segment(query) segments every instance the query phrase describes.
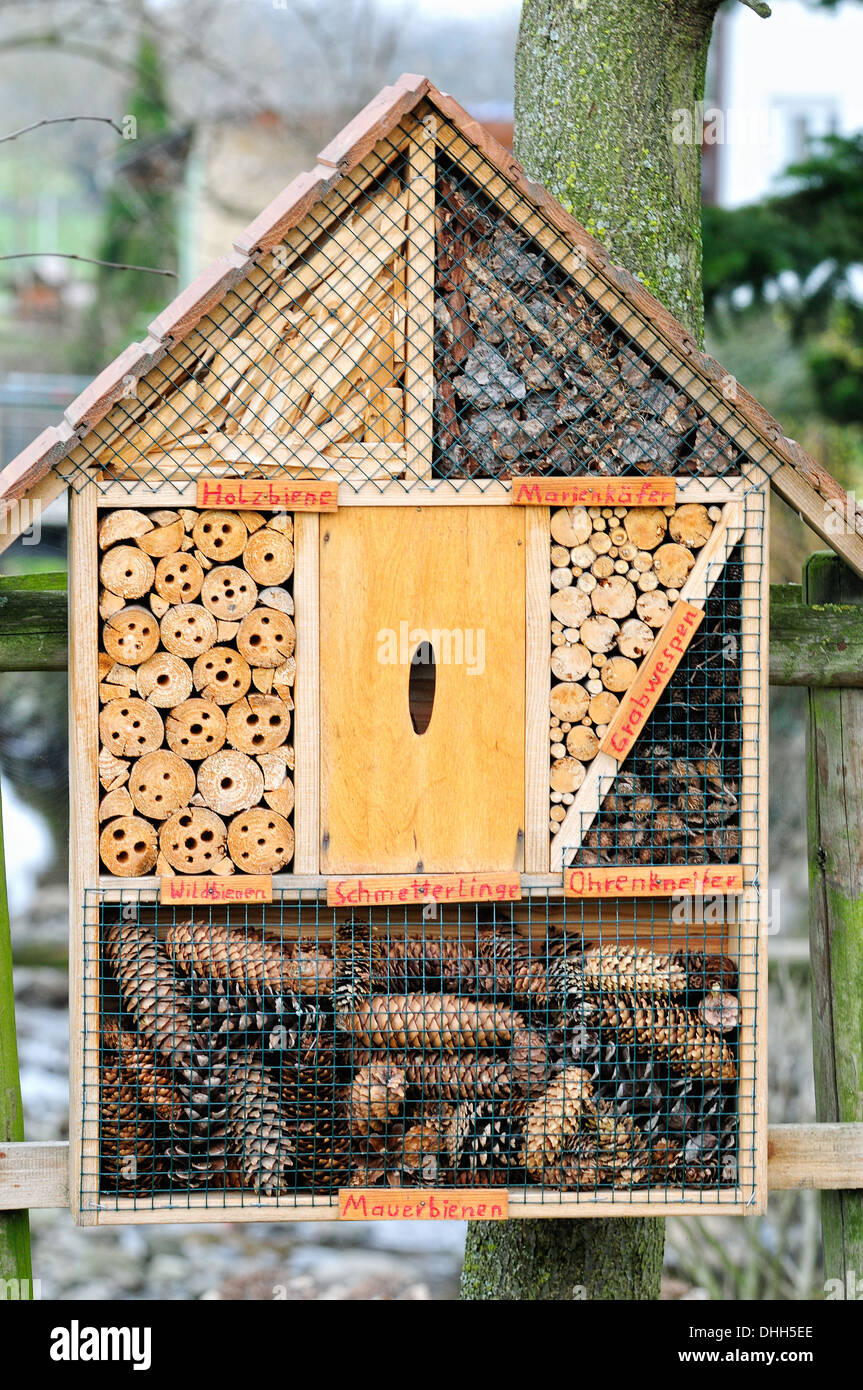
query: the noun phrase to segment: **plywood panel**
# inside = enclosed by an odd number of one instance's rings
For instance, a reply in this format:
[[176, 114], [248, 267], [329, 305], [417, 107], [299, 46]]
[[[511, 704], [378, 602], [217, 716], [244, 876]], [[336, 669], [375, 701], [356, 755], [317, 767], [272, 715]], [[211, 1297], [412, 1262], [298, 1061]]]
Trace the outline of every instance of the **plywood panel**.
[[[521, 868], [523, 856], [525, 667], [525, 525], [523, 511], [513, 508], [357, 508], [346, 509], [321, 522], [322, 871], [330, 873], [495, 870]], [[410, 661], [422, 634], [430, 635], [436, 654], [436, 685], [431, 720], [423, 734], [414, 732], [409, 705]]]

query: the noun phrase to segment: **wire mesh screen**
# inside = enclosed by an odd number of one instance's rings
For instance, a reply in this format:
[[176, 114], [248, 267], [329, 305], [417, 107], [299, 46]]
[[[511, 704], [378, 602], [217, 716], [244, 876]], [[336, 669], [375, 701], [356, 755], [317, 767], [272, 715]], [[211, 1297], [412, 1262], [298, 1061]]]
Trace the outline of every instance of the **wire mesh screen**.
[[744, 745], [742, 719], [742, 546], [738, 545], [720, 572], [704, 610], [704, 620], [596, 814], [582, 815], [580, 847], [572, 862], [582, 865], [738, 863], [740, 853], [741, 778], [744, 758], [755, 772], [758, 745]]
[[[265, 474], [288, 468], [341, 476], [357, 485], [448, 481], [466, 488], [523, 474], [669, 473], [715, 478], [740, 471], [747, 459], [735, 440], [740, 428], [718, 395], [677, 359], [669, 375], [670, 350], [622, 297], [585, 264], [584, 257], [445, 121], [432, 114], [419, 121], [409, 117], [238, 282], [140, 381], [130, 376], [123, 397], [60, 468], [75, 489], [94, 478], [157, 486], [166, 475], [183, 482], [204, 469]], [[735, 386], [730, 378], [718, 388], [733, 403]], [[706, 412], [720, 406], [723, 428]]]
[[261, 908], [182, 913], [127, 892], [123, 907], [93, 890], [84, 907], [94, 927], [85, 998], [85, 1093], [82, 1202], [92, 1207], [231, 1206], [331, 1204], [344, 1187], [505, 1186], [517, 1197], [558, 1205], [571, 1195], [625, 1205], [644, 1198], [745, 1201], [752, 1193], [756, 1153], [754, 1052], [740, 1045], [740, 1022], [751, 1020], [758, 980], [748, 954], [731, 960], [726, 927], [690, 922], [684, 950], [653, 904], [604, 904], [590, 921], [582, 904], [537, 898], [516, 905], [443, 907], [438, 922], [421, 922], [412, 908], [377, 908], [358, 917], [325, 908], [311, 892]]

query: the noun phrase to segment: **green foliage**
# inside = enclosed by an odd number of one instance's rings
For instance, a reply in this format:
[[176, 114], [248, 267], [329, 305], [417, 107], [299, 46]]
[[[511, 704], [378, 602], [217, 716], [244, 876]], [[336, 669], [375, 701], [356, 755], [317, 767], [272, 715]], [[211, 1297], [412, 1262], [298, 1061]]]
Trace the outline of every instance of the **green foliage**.
[[[176, 269], [178, 256], [177, 233], [176, 157], [174, 129], [158, 50], [151, 39], [145, 38], [140, 42], [135, 67], [135, 78], [125, 115], [132, 138], [122, 142], [116, 156], [106, 200], [102, 236], [96, 253], [101, 259], [121, 264]], [[107, 357], [146, 332], [146, 325], [165, 305], [167, 280], [138, 271], [103, 268], [97, 276], [97, 294], [88, 329], [87, 349], [90, 367], [101, 366]]]
[[[863, 422], [863, 313], [850, 296], [851, 269], [860, 263], [863, 240], [863, 134], [850, 137], [827, 136], [809, 158], [785, 171], [790, 188], [755, 205], [735, 209], [705, 208], [703, 218], [705, 304], [712, 323], [760, 309], [771, 296], [776, 298], [784, 313], [792, 340], [802, 345], [821, 415], [840, 423]], [[744, 288], [751, 293], [745, 306], [734, 292]]]

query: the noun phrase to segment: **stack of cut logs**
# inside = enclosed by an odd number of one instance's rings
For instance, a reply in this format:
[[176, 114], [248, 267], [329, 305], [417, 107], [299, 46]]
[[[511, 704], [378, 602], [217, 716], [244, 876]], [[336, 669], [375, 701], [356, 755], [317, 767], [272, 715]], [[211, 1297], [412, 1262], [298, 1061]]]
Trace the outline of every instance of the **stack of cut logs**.
[[100, 1154], [102, 1190], [116, 1194], [234, 1187], [270, 1196], [356, 1185], [524, 1185], [590, 1191], [598, 1187], [714, 1187], [736, 1181], [738, 972], [729, 958], [677, 951], [664, 955], [631, 946], [582, 946], [551, 940], [547, 945], [483, 930], [466, 942], [370, 936], [367, 928], [341, 929], [328, 946], [308, 937], [289, 942], [207, 921], [156, 927], [122, 919], [105, 927], [102, 998]]
[[520, 230], [455, 167], [438, 178], [435, 373], [436, 470], [444, 476], [509, 476], [526, 473], [578, 474], [669, 473], [721, 476], [739, 466], [739, 450], [687, 394], [651, 363], [570, 276]]
[[271, 873], [281, 870], [293, 858], [293, 750], [289, 740], [295, 667], [292, 593], [286, 585], [293, 571], [292, 518], [286, 513], [265, 516], [252, 512], [123, 509], [103, 514], [99, 529], [102, 641], [98, 659], [100, 709], [100, 855], [107, 870], [116, 875]]
[[[701, 547], [707, 542], [721, 514], [719, 507], [686, 503], [664, 508], [564, 508], [551, 513], [551, 588], [550, 799], [550, 832], [556, 835], [628, 687], [683, 589]], [[649, 796], [640, 813], [650, 810]]]

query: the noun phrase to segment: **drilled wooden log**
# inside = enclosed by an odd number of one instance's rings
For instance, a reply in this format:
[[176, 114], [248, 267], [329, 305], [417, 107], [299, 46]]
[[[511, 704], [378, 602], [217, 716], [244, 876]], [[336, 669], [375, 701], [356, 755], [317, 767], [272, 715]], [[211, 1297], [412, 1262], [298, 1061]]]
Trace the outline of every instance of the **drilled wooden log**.
[[140, 598], [152, 588], [155, 576], [155, 570], [152, 560], [137, 546], [118, 545], [107, 551], [101, 560], [99, 573], [101, 584], [106, 590], [127, 600]]
[[111, 873], [125, 877], [135, 877], [149, 873], [156, 863], [157, 851], [157, 839], [155, 827], [141, 817], [128, 815], [121, 815], [106, 824], [100, 835], [99, 847], [101, 859]]
[[159, 849], [171, 868], [178, 873], [202, 875], [212, 873], [221, 874], [232, 871], [232, 864], [227, 855], [227, 830], [224, 820], [208, 808], [187, 806], [167, 818], [159, 831]]
[[227, 734], [226, 716], [215, 702], [198, 698], [193, 698], [184, 701], [170, 711], [165, 718], [165, 736], [170, 749], [180, 757], [194, 761], [199, 761], [219, 751], [224, 744]]
[[107, 654], [116, 662], [128, 667], [138, 666], [152, 657], [159, 644], [159, 627], [154, 615], [145, 608], [137, 606], [128, 606], [121, 609], [106, 619], [103, 629], [103, 641]]
[[184, 603], [169, 608], [160, 623], [161, 643], [166, 650], [181, 658], [194, 660], [216, 644], [217, 626], [215, 618], [202, 604]]
[[161, 821], [166, 819], [179, 809], [187, 806], [195, 790], [195, 773], [188, 763], [167, 749], [159, 749], [138, 759], [130, 774], [129, 789], [134, 805], [139, 813], [153, 820]]
[[270, 874], [279, 872], [292, 860], [294, 851], [294, 832], [287, 820], [276, 811], [259, 807], [254, 807], [235, 816], [228, 828], [228, 848], [232, 861], [244, 872], [255, 874]]
[[253, 693], [230, 706], [227, 719], [227, 738], [232, 747], [250, 755], [264, 754], [273, 750], [284, 743], [290, 731], [290, 713], [284, 702], [277, 696]]
[[263, 776], [259, 765], [247, 755], [234, 749], [224, 748], [203, 761], [199, 768], [197, 782], [200, 793], [207, 807], [223, 816], [231, 816], [254, 806], [260, 802], [263, 791]]
[[244, 569], [231, 565], [222, 565], [212, 568], [203, 581], [200, 592], [202, 605], [218, 619], [225, 621], [239, 620], [252, 611], [256, 604], [258, 596], [258, 588], [251, 576]]
[[241, 554], [248, 538], [248, 532], [240, 516], [227, 511], [212, 510], [201, 513], [193, 529], [193, 538], [196, 546], [209, 560], [223, 563], [232, 560]]
[[129, 758], [138, 757], [157, 751], [163, 742], [164, 726], [159, 712], [150, 704], [140, 699], [115, 699], [106, 704], [100, 713], [99, 728], [102, 742], [115, 756]]
[[204, 576], [203, 569], [193, 556], [178, 551], [164, 556], [160, 559], [155, 571], [155, 589], [162, 601], [168, 605], [192, 603], [201, 592]]

